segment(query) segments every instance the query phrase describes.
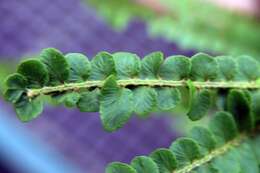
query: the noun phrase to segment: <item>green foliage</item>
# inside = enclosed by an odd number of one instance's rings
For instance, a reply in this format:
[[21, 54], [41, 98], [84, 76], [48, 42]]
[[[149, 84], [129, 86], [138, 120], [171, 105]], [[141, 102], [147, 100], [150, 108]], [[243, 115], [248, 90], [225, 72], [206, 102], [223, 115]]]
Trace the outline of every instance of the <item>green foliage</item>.
[[[233, 58], [227, 57], [228, 63], [224, 66], [223, 62], [226, 57], [214, 58], [206, 54], [199, 53], [190, 58], [183, 56], [172, 56], [164, 60], [162, 52], [155, 52], [148, 55], [141, 60], [137, 55], [129, 53], [123, 52], [112, 54], [105, 52], [98, 53], [90, 62], [85, 56], [78, 53], [73, 53], [65, 55], [53, 48], [43, 49], [43, 51], [38, 59], [31, 59], [23, 61], [18, 67], [17, 73], [10, 75], [6, 82], [7, 88], [5, 94], [5, 99], [14, 105], [19, 118], [23, 121], [28, 121], [38, 116], [42, 110], [43, 101], [42, 96], [49, 96], [59, 104], [63, 104], [67, 107], [77, 107], [80, 111], [87, 112], [100, 112], [101, 121], [106, 131], [114, 131], [123, 126], [131, 117], [134, 113], [143, 118], [147, 117], [151, 112], [162, 111], [171, 111], [177, 106], [182, 104], [185, 87], [190, 92], [188, 115], [191, 120], [198, 120], [205, 116], [211, 107], [214, 93], [219, 89], [225, 89], [227, 94], [227, 98], [224, 102], [228, 100], [240, 100], [240, 102], [229, 102], [228, 109], [236, 118], [236, 122], [245, 121], [247, 122], [242, 129], [247, 128], [255, 119], [259, 119], [256, 93], [260, 87], [259, 83], [252, 80], [260, 78], [260, 74], [255, 72], [260, 69], [258, 62], [248, 56], [248, 63], [243, 57], [243, 64], [250, 67], [240, 67], [241, 58]], [[249, 115], [245, 117], [239, 117], [240, 110], [246, 115]], [[252, 72], [250, 66], [256, 69]], [[232, 91], [228, 94], [230, 89], [237, 89]], [[254, 111], [250, 112], [252, 106]]]
[[235, 55], [239, 55], [245, 53], [255, 56], [259, 61], [260, 49], [260, 33], [259, 29], [260, 25], [258, 20], [253, 17], [242, 15], [225, 10], [204, 1], [196, 0], [160, 0], [156, 3], [161, 3], [163, 12], [160, 13], [153, 9], [130, 0], [125, 0], [121, 1], [115, 0], [110, 0], [110, 4], [105, 0], [84, 0], [92, 6], [111, 24], [118, 30], [125, 29], [131, 19], [139, 18], [147, 23], [147, 29], [151, 37], [162, 37], [168, 41], [177, 42], [181, 47], [189, 49], [195, 49], [199, 51], [209, 51], [219, 53], [226, 53]]
[[[258, 173], [260, 168], [260, 164], [258, 155], [259, 151], [259, 134], [252, 131], [251, 127], [242, 129], [239, 128], [243, 122], [235, 121], [236, 117], [228, 112], [217, 112], [212, 118], [209, 124], [209, 128], [195, 127], [191, 130], [189, 137], [181, 137], [173, 142], [169, 149], [158, 149], [151, 153], [149, 157], [142, 156], [133, 159], [128, 169], [131, 167], [137, 171], [135, 172], [152, 172], [167, 173], [186, 173], [190, 172], [203, 173], [224, 173], [228, 172], [237, 173], [245, 172], [250, 173]], [[114, 164], [107, 165], [109, 170], [117, 167], [118, 163]], [[118, 171], [118, 173], [124, 173], [122, 172]]]

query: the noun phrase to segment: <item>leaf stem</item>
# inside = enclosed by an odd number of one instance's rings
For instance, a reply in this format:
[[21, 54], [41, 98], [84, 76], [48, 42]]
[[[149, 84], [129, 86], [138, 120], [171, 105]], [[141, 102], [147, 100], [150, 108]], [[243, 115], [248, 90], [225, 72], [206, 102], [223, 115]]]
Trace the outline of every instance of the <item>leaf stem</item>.
[[[94, 88], [92, 87], [98, 88], [102, 87], [104, 83], [104, 80], [102, 80], [97, 81], [89, 81], [78, 83], [72, 83], [64, 84], [56, 86], [51, 86], [45, 87], [38, 89], [28, 89], [27, 94], [29, 98], [35, 97], [39, 95], [47, 95], [54, 92], [60, 92], [72, 90], [76, 90], [86, 88]], [[166, 87], [186, 87], [188, 86], [187, 82], [189, 81], [187, 80], [175, 81], [170, 80], [150, 79], [130, 79], [126, 80], [117, 80], [117, 84], [120, 86], [124, 87], [129, 86], [142, 86], [159, 87], [157, 86]], [[213, 81], [207, 81], [203, 82], [199, 81], [194, 81], [193, 84], [196, 88], [226, 88], [247, 89], [260, 89], [260, 84], [253, 81], [254, 82], [240, 81], [231, 81], [227, 82], [217, 81], [219, 82]]]
[[173, 171], [173, 173], [188, 173], [198, 167], [209, 162], [215, 158], [226, 153], [228, 151], [234, 147], [236, 147], [240, 145], [247, 137], [247, 135], [245, 134], [241, 134], [235, 138], [222, 146], [221, 147], [216, 149], [212, 151], [208, 154], [202, 158], [197, 160], [196, 160], [189, 165], [186, 166], [178, 170]]

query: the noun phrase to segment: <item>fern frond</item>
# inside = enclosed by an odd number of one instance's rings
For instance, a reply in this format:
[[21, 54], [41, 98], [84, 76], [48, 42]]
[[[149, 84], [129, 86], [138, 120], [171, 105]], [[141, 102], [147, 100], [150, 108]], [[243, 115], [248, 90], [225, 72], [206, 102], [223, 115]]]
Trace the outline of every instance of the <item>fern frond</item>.
[[[147, 117], [151, 112], [158, 111], [170, 111], [180, 104], [182, 100], [180, 88], [188, 88], [190, 97], [188, 115], [191, 120], [197, 120], [203, 117], [209, 111], [214, 94], [220, 89], [227, 91], [231, 89], [244, 90], [251, 90], [244, 97], [260, 89], [260, 84], [258, 80], [260, 76], [259, 62], [248, 56], [241, 56], [236, 58], [228, 57], [218, 57], [214, 58], [206, 54], [201, 53], [197, 54], [190, 58], [183, 56], [174, 56], [168, 57], [165, 61], [162, 52], [155, 52], [145, 56], [142, 60], [135, 54], [123, 52], [111, 54], [104, 52], [100, 52], [90, 61], [84, 55], [77, 53], [73, 53], [65, 55], [53, 48], [49, 48], [43, 50], [39, 58], [25, 60], [17, 67], [17, 73], [10, 75], [6, 81], [7, 89], [5, 93], [5, 99], [13, 104], [19, 118], [23, 121], [29, 121], [37, 117], [43, 109], [44, 96], [49, 96], [58, 104], [62, 103], [68, 107], [78, 107], [81, 111], [88, 112], [100, 112], [101, 119], [105, 129], [109, 131], [113, 131], [123, 126], [129, 119], [134, 112], [141, 117]], [[233, 107], [237, 105], [229, 105], [229, 107]]]
[[[228, 173], [226, 172], [239, 173], [243, 172], [250, 173], [258, 173], [260, 166], [259, 154], [260, 150], [259, 146], [260, 142], [259, 129], [255, 126], [260, 124], [252, 121], [253, 128], [241, 129], [240, 127], [244, 122], [237, 121], [237, 117], [227, 112], [217, 112], [213, 117], [209, 124], [209, 128], [199, 127], [194, 127], [188, 136], [179, 138], [173, 142], [169, 148], [161, 148], [154, 151], [148, 156], [137, 156], [131, 161], [130, 165], [118, 162], [114, 162], [108, 165], [106, 169], [106, 173], [217, 173]], [[248, 115], [240, 114], [240, 116], [246, 116]]]
[[160, 1], [165, 8], [165, 12], [163, 14], [159, 14], [150, 8], [139, 5], [135, 2], [127, 0], [122, 1], [112, 0], [108, 3], [104, 0], [85, 0], [88, 2], [105, 18], [117, 29], [122, 29], [127, 26], [130, 20], [134, 18], [140, 18], [146, 22], [149, 34], [153, 37], [162, 37], [169, 41], [177, 42], [181, 47], [189, 49], [195, 49], [201, 51], [209, 51], [217, 53], [226, 53], [236, 55], [246, 53], [256, 57], [259, 60], [258, 56], [260, 55], [260, 33], [259, 29], [260, 25], [258, 21], [252, 17], [245, 16], [227, 11], [214, 6], [211, 4], [204, 1], [196, 0], [184, 0], [180, 1], [176, 0], [162, 0]]

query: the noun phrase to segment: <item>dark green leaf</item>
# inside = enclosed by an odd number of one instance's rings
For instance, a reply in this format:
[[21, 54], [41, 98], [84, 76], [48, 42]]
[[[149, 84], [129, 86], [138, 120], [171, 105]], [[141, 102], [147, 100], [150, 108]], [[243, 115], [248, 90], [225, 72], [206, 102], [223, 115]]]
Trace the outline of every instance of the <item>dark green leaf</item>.
[[159, 170], [155, 162], [150, 158], [146, 156], [137, 156], [139, 157], [135, 157], [131, 162], [131, 166], [136, 169], [137, 173], [159, 173]]
[[18, 117], [21, 121], [26, 122], [30, 121], [38, 117], [41, 113], [43, 109], [43, 104], [41, 99], [39, 98], [37, 98], [30, 100], [25, 96], [22, 96], [19, 100], [19, 101], [15, 103], [15, 109]]
[[137, 173], [135, 169], [128, 165], [123, 163], [117, 162], [112, 162], [114, 163], [110, 163], [106, 168], [106, 173]]
[[61, 52], [56, 49], [52, 48], [48, 48], [43, 50], [40, 56], [40, 60], [46, 65], [49, 75], [50, 79], [49, 84], [52, 85], [57, 85], [63, 83], [68, 79], [69, 75], [69, 66], [67, 62]]
[[91, 69], [91, 65], [88, 59], [85, 55], [78, 53], [70, 53], [65, 56], [66, 61], [67, 61], [70, 68], [69, 76], [68, 81], [69, 82], [81, 82], [86, 81], [90, 74]]
[[36, 59], [30, 59], [23, 61], [18, 67], [17, 72], [22, 75], [27, 79], [29, 87], [32, 88], [40, 88], [44, 86], [48, 83], [49, 79], [48, 71], [43, 63]]
[[134, 105], [133, 104], [133, 94], [131, 90], [125, 88], [121, 88], [117, 85], [115, 76], [110, 76], [105, 82], [105, 83], [101, 91], [100, 105], [100, 109], [101, 119], [105, 130], [112, 132], [120, 128], [128, 121], [132, 114]]
[[260, 103], [259, 105], [260, 101], [260, 91], [253, 93], [252, 96], [252, 110], [254, 114], [255, 118], [255, 119], [257, 122], [260, 121]]
[[253, 58], [249, 56], [241, 56], [237, 58], [237, 59], [239, 70], [242, 76], [241, 77], [240, 75], [241, 79], [252, 81], [258, 79], [260, 76], [260, 66], [258, 61], [257, 61]]
[[191, 103], [189, 111], [187, 115], [191, 120], [195, 121], [200, 119], [206, 115], [210, 107], [211, 103], [211, 94], [209, 90], [204, 89], [204, 90], [199, 91], [191, 98]]
[[8, 77], [5, 83], [7, 88], [7, 89], [4, 94], [5, 99], [8, 101], [13, 103], [17, 102], [22, 95], [25, 91], [25, 86], [26, 88], [27, 83], [26, 79], [21, 75], [17, 73], [16, 73], [9, 76]]
[[27, 85], [27, 82], [25, 77], [20, 74], [16, 73], [12, 74], [8, 76], [6, 81], [5, 84], [8, 89], [25, 89]]
[[141, 78], [144, 79], [156, 79], [158, 78], [158, 74], [160, 67], [163, 62], [163, 54], [160, 52], [154, 52], [144, 57], [143, 61], [142, 59], [141, 72]]
[[115, 66], [113, 58], [113, 56], [106, 52], [100, 52], [95, 56], [91, 62], [91, 67], [92, 67], [90, 75], [89, 79], [90, 78], [92, 80], [103, 80], [107, 78], [109, 76], [115, 74]]
[[219, 77], [223, 80], [233, 80], [237, 73], [238, 69], [238, 68], [234, 59], [234, 57], [228, 56], [218, 56], [220, 57], [216, 57], [217, 62], [220, 70], [219, 71]]
[[175, 88], [163, 87], [164, 88], [160, 87], [162, 88], [156, 88], [157, 96], [157, 104], [158, 108], [165, 111], [170, 110], [174, 108], [180, 103], [181, 99], [181, 94], [179, 90], [180, 89]]
[[201, 81], [214, 80], [217, 78], [218, 70], [218, 66], [216, 60], [212, 58], [212, 57], [208, 55], [203, 53], [201, 53], [194, 55], [191, 59], [191, 78], [194, 80]]
[[191, 131], [189, 136], [193, 139], [199, 144], [201, 149], [203, 150], [202, 152], [206, 154], [207, 153], [208, 153], [214, 149], [215, 149], [216, 145], [216, 142], [211, 132], [207, 129], [203, 127], [194, 127]]
[[209, 123], [209, 128], [210, 130], [213, 134], [218, 144], [222, 145], [233, 139], [237, 136], [238, 132], [235, 121], [230, 113], [224, 112], [219, 112], [215, 114], [213, 118]]
[[251, 111], [250, 102], [248, 97], [249, 97], [247, 93], [241, 90], [233, 90], [229, 92], [228, 99], [228, 110], [234, 117], [238, 126], [239, 130], [243, 131], [246, 130], [251, 130], [254, 126], [254, 117]]
[[178, 56], [172, 56], [167, 58], [161, 66], [160, 68], [159, 75], [162, 79], [171, 80], [179, 80], [184, 79], [189, 77], [191, 66], [190, 62], [188, 58], [184, 56], [176, 55]]
[[189, 138], [185, 138], [181, 137], [183, 138], [178, 138], [175, 142], [174, 141], [170, 147], [170, 149], [175, 155], [178, 162], [178, 168], [180, 168], [186, 165], [190, 164], [195, 160], [201, 158], [201, 153], [200, 153], [198, 144], [193, 140]]
[[152, 112], [153, 110], [156, 106], [156, 98], [157, 94], [154, 88], [147, 87], [143, 86], [145, 87], [140, 87], [136, 88], [133, 92], [134, 96], [134, 111], [141, 117], [146, 117], [148, 113]]
[[78, 103], [77, 104], [77, 105], [80, 110], [80, 111], [85, 112], [95, 112], [99, 111], [99, 102], [100, 90], [98, 89], [96, 89], [92, 91], [88, 91], [81, 93], [81, 97]]
[[119, 52], [114, 54], [113, 54], [117, 76], [118, 79], [128, 79], [132, 78], [137, 77], [140, 71], [141, 66], [140, 59], [136, 54], [129, 53], [125, 52]]
[[161, 148], [156, 150], [150, 154], [150, 157], [155, 161], [159, 168], [159, 172], [162, 173], [172, 173], [177, 167], [177, 161], [175, 157], [172, 152], [168, 149], [165, 149]]

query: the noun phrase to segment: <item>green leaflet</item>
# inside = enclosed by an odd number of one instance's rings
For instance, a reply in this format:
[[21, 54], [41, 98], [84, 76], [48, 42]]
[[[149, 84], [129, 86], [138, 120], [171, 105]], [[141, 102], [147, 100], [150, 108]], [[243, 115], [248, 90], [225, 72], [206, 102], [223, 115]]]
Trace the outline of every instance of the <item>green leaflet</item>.
[[8, 89], [5, 91], [4, 96], [7, 101], [14, 103], [16, 103], [25, 91], [25, 90], [27, 83], [26, 78], [23, 76], [17, 73], [15, 73], [13, 74], [8, 76], [7, 80], [6, 80], [5, 84]]
[[22, 96], [15, 104], [15, 108], [18, 118], [23, 122], [27, 122], [32, 120], [38, 117], [40, 113], [41, 113], [43, 109], [43, 105], [42, 100], [39, 99], [39, 98], [31, 100], [27, 100], [29, 99], [25, 96]]
[[213, 133], [216, 140], [218, 144], [222, 145], [227, 142], [233, 139], [237, 136], [238, 132], [238, 130], [235, 122], [231, 114], [230, 114], [226, 112], [219, 112], [215, 114], [212, 121], [210, 121], [209, 126], [210, 131]]
[[106, 81], [101, 91], [100, 102], [100, 112], [101, 120], [106, 131], [114, 131], [123, 126], [129, 119], [130, 118], [133, 111], [133, 95], [131, 91], [131, 90], [119, 87], [116, 82], [116, 78], [114, 76], [110, 76]]
[[135, 169], [137, 173], [159, 173], [159, 170], [156, 164], [150, 157], [144, 156], [137, 156], [139, 157], [135, 157], [131, 162], [131, 166]]
[[158, 108], [165, 111], [170, 110], [174, 108], [180, 103], [181, 99], [181, 94], [179, 90], [180, 89], [175, 88], [171, 88], [165, 87], [163, 88], [156, 88], [157, 96], [157, 104]]
[[249, 56], [239, 56], [241, 57], [237, 57], [238, 67], [239, 67], [240, 75], [241, 80], [244, 80], [253, 81], [259, 78], [260, 76], [260, 70], [258, 61], [257, 61], [253, 58]]
[[199, 91], [194, 94], [193, 94], [192, 98], [190, 98], [191, 103], [189, 111], [187, 114], [192, 121], [193, 119], [193, 121], [201, 119], [202, 117], [206, 115], [210, 107], [211, 103], [211, 94], [209, 90], [201, 90], [203, 91]]
[[69, 76], [68, 78], [68, 82], [84, 82], [89, 77], [91, 69], [91, 67], [90, 63], [88, 59], [85, 55], [78, 53], [70, 53], [66, 55], [65, 54], [65, 58], [68, 63], [68, 64], [70, 68]]
[[120, 52], [113, 54], [113, 56], [115, 64], [116, 71], [118, 79], [127, 79], [131, 78], [138, 77], [139, 71], [140, 73], [141, 64], [139, 60], [140, 58], [135, 54], [124, 52]]
[[256, 158], [253, 149], [248, 143], [247, 141], [246, 143], [240, 144], [242, 145], [238, 147], [238, 151], [240, 156], [239, 157], [239, 162], [241, 170], [242, 173], [255, 173], [259, 171], [257, 159]]
[[192, 163], [193, 161], [202, 157], [201, 153], [200, 153], [198, 144], [193, 140], [189, 138], [180, 138], [171, 144], [170, 149], [173, 153], [175, 153], [176, 158], [178, 161], [178, 168], [181, 168], [188, 164]]
[[77, 104], [77, 106], [81, 112], [95, 112], [99, 111], [99, 102], [100, 90], [98, 89], [96, 89], [92, 91], [88, 91], [81, 93], [81, 96]]
[[121, 163], [117, 162], [112, 162], [114, 163], [109, 164], [106, 169], [106, 173], [137, 173], [135, 169], [126, 164]]
[[49, 79], [48, 71], [47, 70], [43, 63], [42, 64], [39, 60], [33, 59], [29, 59], [24, 61], [18, 66], [17, 72], [26, 78], [29, 84], [29, 87], [34, 88], [40, 88], [44, 86], [48, 83]]
[[50, 80], [49, 81], [49, 85], [57, 85], [63, 83], [68, 79], [69, 75], [69, 66], [67, 62], [61, 52], [56, 49], [52, 48], [46, 48], [48, 49], [43, 49], [41, 54], [40, 55], [40, 60], [45, 64], [48, 71], [49, 76]]
[[159, 172], [162, 173], [172, 173], [175, 168], [176, 170], [177, 166], [177, 161], [175, 157], [172, 152], [168, 149], [165, 149], [161, 148], [156, 150], [150, 154], [150, 157], [155, 161], [159, 168]]
[[202, 150], [201, 152], [206, 154], [207, 153], [211, 152], [216, 146], [216, 142], [214, 138], [212, 133], [207, 129], [203, 127], [201, 127], [197, 126], [199, 127], [194, 127], [191, 131], [189, 136], [196, 141], [197, 141], [200, 146], [200, 147]]
[[158, 78], [158, 74], [160, 67], [163, 62], [163, 54], [160, 52], [154, 52], [144, 57], [143, 61], [142, 59], [141, 70], [140, 75], [142, 79], [156, 79]]
[[220, 57], [216, 57], [217, 62], [220, 70], [218, 71], [220, 72], [219, 75], [220, 79], [225, 80], [233, 80], [235, 77], [238, 71], [238, 69], [235, 59], [234, 61], [234, 57], [228, 56], [218, 56]]
[[134, 97], [134, 109], [135, 113], [141, 117], [145, 117], [144, 118], [148, 116], [148, 114], [154, 110], [156, 106], [157, 93], [156, 93], [155, 89], [148, 87], [139, 87], [133, 90]]
[[203, 53], [199, 53], [199, 54], [194, 55], [191, 60], [191, 77], [193, 80], [204, 81], [210, 80], [214, 80], [217, 78], [218, 72], [218, 66], [216, 60], [212, 58], [212, 57], [208, 55]]
[[160, 70], [159, 71], [159, 75], [162, 79], [171, 80], [176, 80], [187, 79], [189, 76], [191, 65], [189, 60], [187, 57], [179, 55], [180, 56], [172, 56], [167, 58], [161, 66]]
[[213, 168], [215, 168], [218, 172], [219, 173], [225, 173], [230, 172], [235, 173], [239, 173], [241, 172], [241, 168], [240, 167], [238, 157], [239, 159], [239, 154], [237, 150], [233, 149], [231, 149], [231, 150], [223, 155], [218, 157], [219, 158], [214, 159], [212, 163]]
[[109, 76], [114, 74], [115, 72], [115, 64], [112, 55], [106, 52], [100, 52], [95, 56], [91, 62], [91, 66], [92, 68], [89, 79], [90, 78], [92, 80], [103, 80], [107, 78]]
[[260, 104], [259, 106], [260, 100], [260, 93], [259, 91], [252, 94], [252, 112], [254, 113], [255, 119], [256, 121], [260, 121]]
[[228, 96], [228, 111], [231, 112], [234, 116], [239, 125], [239, 129], [242, 130], [250, 129], [254, 128], [254, 117], [251, 111], [251, 103], [250, 105], [251, 100], [249, 100], [247, 93], [243, 91], [239, 90], [231, 90]]

